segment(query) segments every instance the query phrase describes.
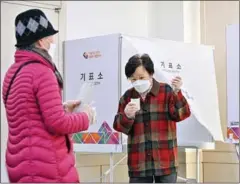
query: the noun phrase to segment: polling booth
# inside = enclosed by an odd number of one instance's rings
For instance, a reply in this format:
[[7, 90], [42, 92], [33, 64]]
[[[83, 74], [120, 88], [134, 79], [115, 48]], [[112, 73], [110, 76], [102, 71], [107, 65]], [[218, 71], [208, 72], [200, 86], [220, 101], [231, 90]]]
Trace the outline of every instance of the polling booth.
[[126, 152], [127, 137], [113, 130], [113, 124], [114, 118], [117, 112], [119, 99], [127, 89], [132, 87], [124, 73], [125, 64], [132, 55], [148, 53], [154, 62], [155, 70], [154, 78], [161, 82], [165, 82], [170, 84], [171, 79], [176, 76], [180, 76], [183, 81], [182, 91], [189, 103], [192, 113], [191, 117], [177, 124], [178, 146], [185, 148], [193, 148], [197, 150], [197, 179], [199, 182], [199, 158], [198, 149], [215, 149], [214, 141], [224, 141], [220, 120], [217, 87], [215, 73], [213, 52], [214, 48], [210, 46], [190, 44], [153, 38], [143, 38], [119, 34], [112, 34], [102, 36], [66, 41], [64, 44], [64, 77], [65, 85], [64, 90], [64, 100], [81, 99], [85, 103], [94, 103], [97, 113], [97, 119], [96, 123], [90, 126], [88, 131], [83, 132], [73, 135], [75, 152], [83, 152], [106, 153], [110, 153], [110, 181], [113, 181], [113, 174], [114, 165], [112, 159], [112, 154], [117, 153]]
[[235, 144], [238, 155], [239, 155], [239, 140], [240, 136], [239, 117], [239, 24], [231, 24], [233, 25], [228, 25], [226, 28], [226, 39], [227, 61], [227, 142], [230, 143]]

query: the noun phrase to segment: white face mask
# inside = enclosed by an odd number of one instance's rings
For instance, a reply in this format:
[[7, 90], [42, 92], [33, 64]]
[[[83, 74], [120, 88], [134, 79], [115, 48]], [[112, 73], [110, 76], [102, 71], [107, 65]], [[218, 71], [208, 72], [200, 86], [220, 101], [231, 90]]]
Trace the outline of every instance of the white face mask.
[[52, 57], [52, 61], [53, 60], [55, 56], [56, 44], [50, 43], [50, 47], [48, 51], [49, 55]]
[[138, 80], [132, 83], [132, 84], [136, 91], [140, 93], [144, 93], [145, 92], [149, 89], [151, 85], [150, 80]]

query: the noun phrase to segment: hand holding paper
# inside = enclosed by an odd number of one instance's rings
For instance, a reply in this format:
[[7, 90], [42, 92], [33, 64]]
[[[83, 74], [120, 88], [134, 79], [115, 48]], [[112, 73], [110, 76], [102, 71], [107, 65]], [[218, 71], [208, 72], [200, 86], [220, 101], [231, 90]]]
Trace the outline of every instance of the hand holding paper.
[[77, 98], [80, 102], [81, 100], [81, 104], [74, 109], [74, 112], [85, 112], [88, 116], [90, 124], [92, 124], [96, 123], [96, 111], [95, 107], [91, 106], [93, 105], [93, 84], [91, 83], [83, 83], [81, 87], [80, 92]]
[[82, 108], [82, 112], [85, 112], [88, 116], [89, 122], [90, 124], [94, 124], [96, 121], [96, 112], [95, 108], [87, 104], [83, 104], [81, 110]]
[[69, 101], [65, 102], [64, 101], [63, 106], [66, 112], [73, 112], [73, 110], [79, 106], [81, 102], [78, 100], [73, 100]]
[[182, 84], [182, 80], [181, 77], [177, 76], [178, 77], [173, 78], [171, 82], [174, 92], [178, 92], [181, 88]]
[[135, 115], [138, 110], [139, 110], [139, 105], [138, 107], [137, 103], [133, 102], [131, 102], [127, 104], [125, 108], [124, 113], [125, 113], [127, 117], [132, 119], [135, 118]]

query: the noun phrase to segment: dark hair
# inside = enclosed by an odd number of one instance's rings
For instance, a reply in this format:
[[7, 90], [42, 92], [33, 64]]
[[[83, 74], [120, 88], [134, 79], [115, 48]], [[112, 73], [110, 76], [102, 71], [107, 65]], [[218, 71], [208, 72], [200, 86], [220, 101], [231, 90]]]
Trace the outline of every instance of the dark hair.
[[125, 67], [125, 74], [127, 78], [130, 78], [134, 73], [139, 66], [143, 66], [150, 75], [153, 75], [154, 73], [154, 66], [153, 62], [148, 54], [145, 54], [141, 55], [137, 54], [133, 56], [129, 58], [129, 59]]

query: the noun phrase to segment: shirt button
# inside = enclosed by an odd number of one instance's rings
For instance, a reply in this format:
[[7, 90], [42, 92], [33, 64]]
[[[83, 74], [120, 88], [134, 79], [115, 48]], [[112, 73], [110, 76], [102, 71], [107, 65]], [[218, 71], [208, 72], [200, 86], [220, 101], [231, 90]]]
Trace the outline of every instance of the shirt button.
[[151, 156], [151, 154], [149, 153], [146, 155]]

